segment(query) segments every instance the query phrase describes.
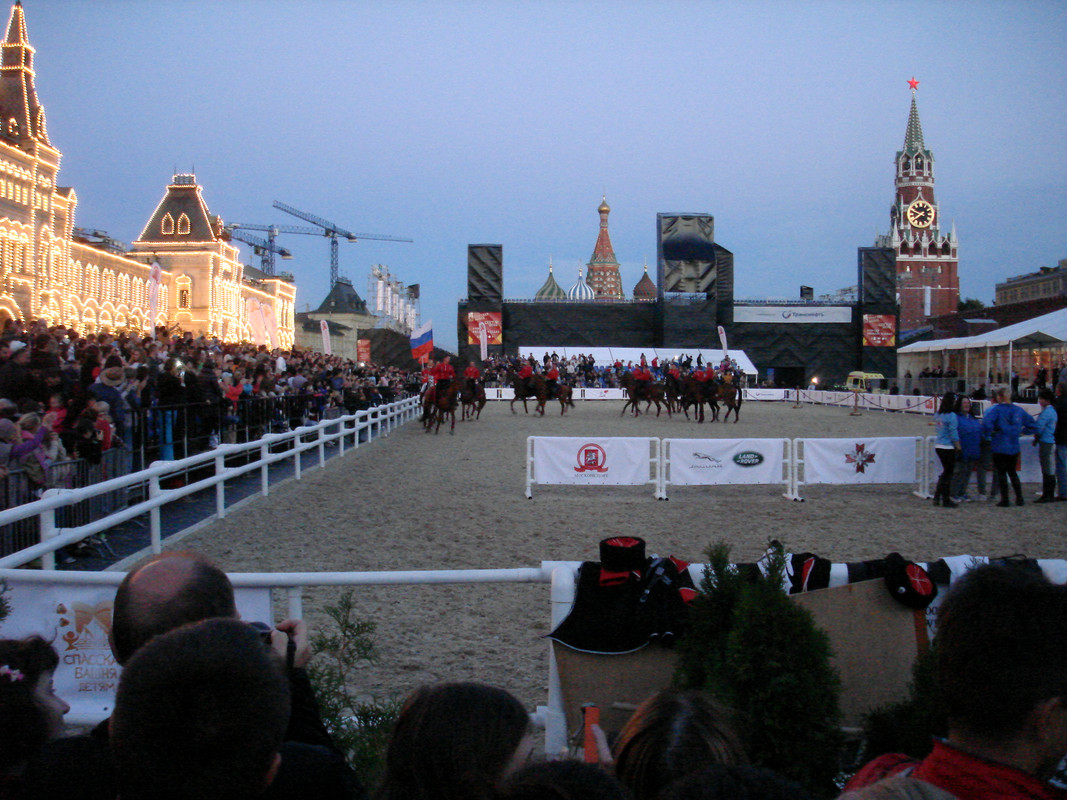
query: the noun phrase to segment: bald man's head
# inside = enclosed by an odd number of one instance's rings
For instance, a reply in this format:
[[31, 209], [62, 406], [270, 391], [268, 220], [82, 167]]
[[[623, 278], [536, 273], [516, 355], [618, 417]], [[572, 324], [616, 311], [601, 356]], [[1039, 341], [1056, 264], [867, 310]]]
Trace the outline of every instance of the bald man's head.
[[191, 622], [221, 617], [237, 617], [233, 588], [225, 574], [207, 559], [197, 554], [179, 552], [160, 555], [127, 574], [118, 588], [114, 602], [111, 644], [116, 660], [122, 665], [141, 647], [154, 637]]

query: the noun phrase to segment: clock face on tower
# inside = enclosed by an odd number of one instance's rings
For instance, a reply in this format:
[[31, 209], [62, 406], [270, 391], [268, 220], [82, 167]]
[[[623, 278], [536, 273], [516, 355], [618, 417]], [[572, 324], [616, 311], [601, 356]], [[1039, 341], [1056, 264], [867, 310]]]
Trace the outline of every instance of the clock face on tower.
[[906, 216], [911, 225], [918, 228], [925, 228], [930, 226], [934, 219], [934, 208], [930, 203], [922, 199], [917, 199], [909, 205], [906, 212]]

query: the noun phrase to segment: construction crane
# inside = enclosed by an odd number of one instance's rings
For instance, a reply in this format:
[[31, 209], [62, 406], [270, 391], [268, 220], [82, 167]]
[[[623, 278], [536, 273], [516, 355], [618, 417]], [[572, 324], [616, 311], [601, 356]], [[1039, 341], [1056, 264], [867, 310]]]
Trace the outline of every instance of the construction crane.
[[[261, 256], [261, 270], [268, 275], [275, 275], [275, 254], [286, 260], [293, 259], [290, 251], [275, 244], [274, 239], [277, 232], [264, 226], [243, 225], [236, 223], [225, 226], [225, 230], [231, 238], [252, 245], [254, 254]], [[238, 232], [237, 228], [245, 228], [265, 230], [269, 231], [268, 239], [264, 239], [244, 232]]]
[[[330, 286], [332, 290], [337, 283], [339, 275], [338, 236], [344, 237], [350, 242], [355, 242], [361, 239], [402, 242], [412, 242], [412, 239], [384, 235], [363, 233], [353, 233], [327, 220], [307, 213], [275, 200], [273, 207], [298, 218], [317, 226], [314, 232], [330, 239], [330, 263], [331, 275]], [[307, 233], [307, 230], [292, 230], [284, 232], [301, 233]], [[280, 232], [285, 226], [279, 226]]]

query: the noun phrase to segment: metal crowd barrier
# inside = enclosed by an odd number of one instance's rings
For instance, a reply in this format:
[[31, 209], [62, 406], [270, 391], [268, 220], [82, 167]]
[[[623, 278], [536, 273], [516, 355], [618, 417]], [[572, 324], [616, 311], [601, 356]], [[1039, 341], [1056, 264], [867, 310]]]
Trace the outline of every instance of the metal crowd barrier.
[[[216, 517], [221, 518], [226, 515], [226, 480], [259, 470], [261, 478], [261, 495], [269, 494], [269, 466], [292, 457], [295, 477], [301, 479], [301, 453], [317, 449], [319, 467], [325, 465], [327, 444], [335, 443], [342, 457], [348, 448], [357, 449], [361, 442], [388, 435], [389, 431], [419, 416], [419, 399], [414, 397], [282, 433], [269, 433], [251, 442], [219, 445], [216, 449], [174, 461], [157, 461], [147, 468], [122, 476], [105, 477], [101, 482], [79, 488], [53, 488], [46, 490], [40, 499], [0, 512], [0, 531], [11, 525], [34, 526], [40, 541], [0, 558], [0, 568], [22, 566], [40, 557], [44, 570], [55, 569], [55, 551], [142, 515], [148, 514], [151, 549], [158, 554], [162, 548], [161, 506], [213, 486], [216, 494]], [[90, 508], [105, 508], [130, 490], [147, 485], [147, 499], [115, 508], [99, 519], [83, 522], [77, 516], [83, 502]], [[178, 488], [164, 489], [162, 483], [169, 478], [195, 472], [195, 477], [211, 471], [208, 476], [186, 481]]]
[[[133, 455], [127, 449], [113, 448], [103, 452], [100, 464], [92, 464], [80, 458], [52, 463], [46, 471], [44, 489], [79, 489], [130, 474]], [[94, 495], [56, 511], [56, 525], [65, 528], [82, 526], [103, 518], [125, 507], [128, 502], [129, 488], [121, 488], [111, 492]], [[0, 556], [6, 556], [40, 541], [40, 522], [35, 516], [16, 520], [0, 527]], [[35, 501], [41, 496], [42, 488], [32, 485], [22, 470], [13, 470], [0, 483], [0, 501], [4, 508], [12, 508]]]

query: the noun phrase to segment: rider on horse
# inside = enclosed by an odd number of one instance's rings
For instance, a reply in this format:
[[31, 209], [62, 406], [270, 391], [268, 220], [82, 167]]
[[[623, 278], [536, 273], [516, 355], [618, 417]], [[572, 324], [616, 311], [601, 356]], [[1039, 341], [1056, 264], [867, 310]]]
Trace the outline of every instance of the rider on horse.
[[548, 399], [553, 399], [556, 395], [559, 376], [559, 371], [555, 363], [552, 363], [549, 368], [546, 374], [546, 386], [548, 393]]
[[434, 367], [433, 372], [433, 377], [435, 381], [435, 390], [438, 396], [445, 387], [455, 376], [455, 371], [450, 362], [450, 356], [446, 355], [443, 360]]
[[635, 397], [646, 398], [649, 396], [649, 387], [651, 386], [652, 376], [643, 359], [641, 365], [635, 368], [632, 373], [635, 380]]
[[518, 373], [518, 378], [522, 381], [527, 394], [531, 393], [531, 380], [533, 373], [533, 369], [529, 362], [525, 362]]
[[469, 390], [473, 393], [477, 391], [477, 383], [481, 377], [481, 373], [477, 366], [472, 362], [470, 362], [464, 371], [464, 376], [466, 379]]

